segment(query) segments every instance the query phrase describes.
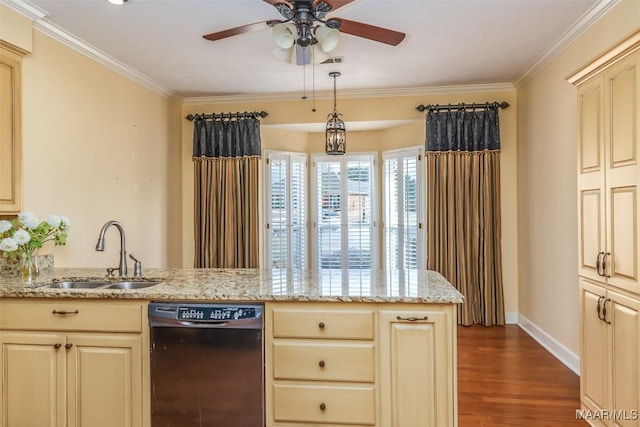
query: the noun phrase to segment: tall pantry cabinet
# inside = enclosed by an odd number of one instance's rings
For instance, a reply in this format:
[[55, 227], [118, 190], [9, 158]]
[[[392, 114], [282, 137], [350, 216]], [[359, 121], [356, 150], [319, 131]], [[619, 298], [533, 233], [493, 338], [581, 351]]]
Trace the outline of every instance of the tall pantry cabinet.
[[609, 415], [589, 421], [595, 426], [640, 426], [637, 414], [640, 407], [640, 285], [638, 279], [638, 267], [640, 263], [640, 250], [638, 242], [638, 226], [640, 222], [640, 209], [638, 190], [640, 178], [639, 150], [640, 132], [640, 32], [639, 30], [569, 77], [568, 81], [578, 87], [578, 229], [581, 330], [581, 407], [596, 415], [608, 411]]

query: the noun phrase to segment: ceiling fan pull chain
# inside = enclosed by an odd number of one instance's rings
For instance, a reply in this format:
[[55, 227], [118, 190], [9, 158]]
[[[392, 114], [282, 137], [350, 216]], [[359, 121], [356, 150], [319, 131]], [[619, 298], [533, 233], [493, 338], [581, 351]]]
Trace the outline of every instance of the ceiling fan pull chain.
[[306, 100], [307, 99], [306, 92], [306, 63], [303, 63], [303, 93], [302, 100]]
[[315, 55], [314, 51], [316, 50], [312, 49], [312, 98], [312, 112], [316, 112], [315, 103]]

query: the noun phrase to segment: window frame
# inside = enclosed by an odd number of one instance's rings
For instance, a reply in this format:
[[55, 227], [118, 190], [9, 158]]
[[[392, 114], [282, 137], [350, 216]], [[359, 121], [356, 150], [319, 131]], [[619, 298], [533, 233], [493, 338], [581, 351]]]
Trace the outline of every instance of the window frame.
[[[350, 160], [371, 161], [370, 191], [371, 195], [371, 269], [376, 271], [379, 267], [379, 248], [380, 242], [378, 228], [379, 192], [378, 167], [378, 152], [353, 152], [338, 156], [315, 153], [310, 154], [309, 181], [309, 192], [310, 198], [308, 215], [310, 226], [309, 235], [310, 239], [309, 264], [312, 269], [320, 270], [319, 259], [319, 227], [318, 229], [320, 207], [318, 206], [317, 187], [317, 163], [324, 161], [341, 161], [340, 173], [347, 176], [348, 164]], [[343, 232], [348, 226], [347, 219], [341, 213], [341, 257], [343, 269], [348, 268], [348, 233]], [[345, 207], [348, 199], [348, 182], [343, 180], [341, 184], [340, 198], [345, 198]]]
[[[386, 162], [389, 159], [397, 159], [399, 165], [403, 170], [402, 159], [410, 157], [416, 157], [416, 194], [417, 198], [416, 203], [417, 241], [416, 254], [416, 269], [424, 269], [427, 264], [425, 256], [426, 251], [427, 235], [424, 222], [424, 216], [426, 209], [426, 180], [424, 162], [424, 147], [420, 146], [413, 146], [389, 150], [382, 151], [381, 172], [382, 177], [381, 188], [382, 203], [381, 207], [382, 217], [381, 267], [384, 271], [389, 269], [386, 264], [387, 260], [387, 227], [385, 214], [389, 196], [386, 191], [387, 187]], [[399, 225], [404, 233], [405, 228], [403, 211], [405, 203], [399, 203], [398, 216]], [[404, 185], [403, 180], [399, 180], [397, 194], [404, 194], [399, 191]], [[404, 249], [400, 259], [404, 260], [406, 251]], [[400, 236], [397, 240], [401, 241]]]

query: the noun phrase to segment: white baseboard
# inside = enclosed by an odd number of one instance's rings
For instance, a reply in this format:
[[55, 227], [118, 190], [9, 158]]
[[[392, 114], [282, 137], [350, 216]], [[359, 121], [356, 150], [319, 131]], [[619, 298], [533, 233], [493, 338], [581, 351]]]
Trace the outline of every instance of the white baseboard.
[[[516, 314], [517, 318], [517, 325], [519, 326], [547, 350], [570, 369], [578, 375], [580, 375], [580, 357], [556, 340], [539, 327], [520, 314]], [[507, 313], [511, 315], [515, 313]]]

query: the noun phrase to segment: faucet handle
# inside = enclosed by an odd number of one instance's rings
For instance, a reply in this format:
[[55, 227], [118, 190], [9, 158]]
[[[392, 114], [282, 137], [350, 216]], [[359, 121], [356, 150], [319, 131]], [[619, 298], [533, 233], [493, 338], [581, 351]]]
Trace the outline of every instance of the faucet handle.
[[141, 262], [137, 259], [131, 254], [129, 254], [129, 256], [133, 261], [134, 259], [134, 277], [141, 277], [142, 275], [142, 266]]
[[119, 269], [118, 267], [111, 267], [106, 269], [107, 271], [107, 277], [113, 277], [115, 271]]

